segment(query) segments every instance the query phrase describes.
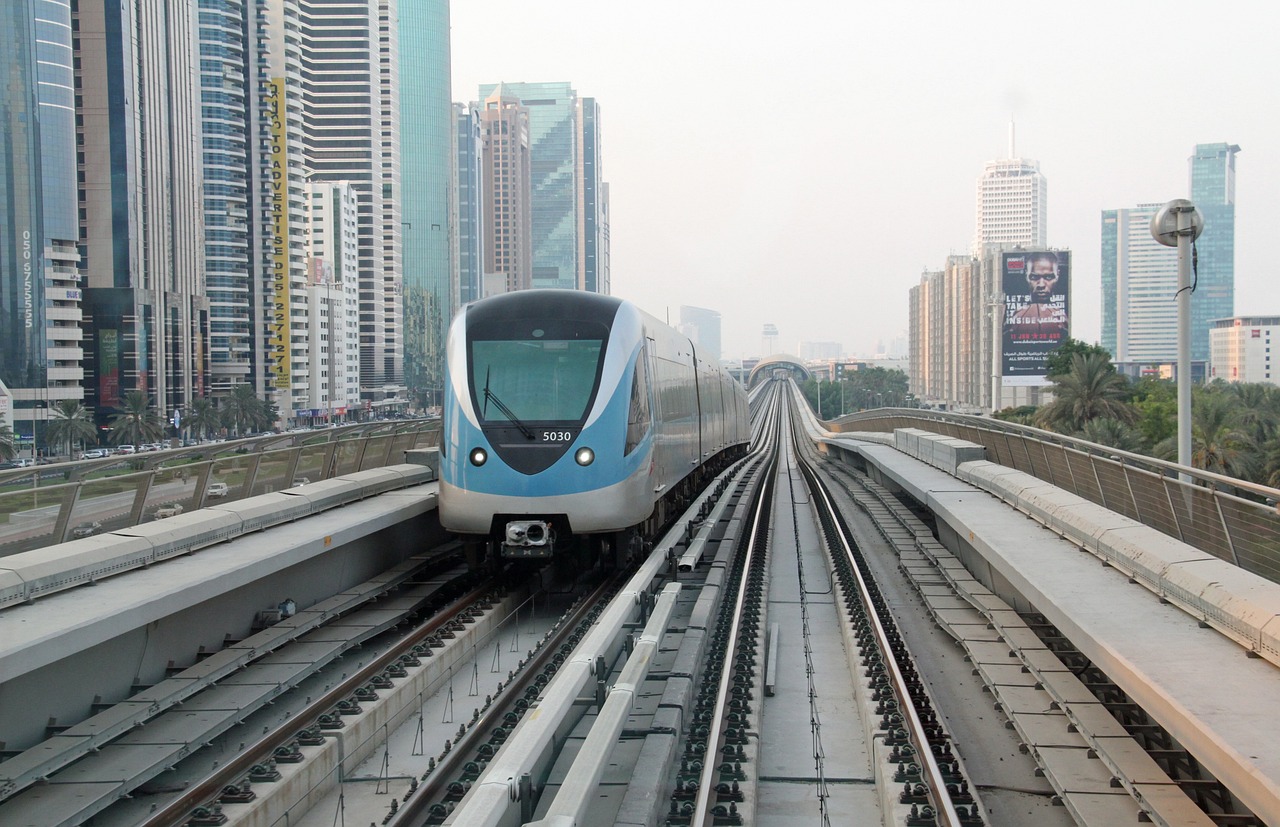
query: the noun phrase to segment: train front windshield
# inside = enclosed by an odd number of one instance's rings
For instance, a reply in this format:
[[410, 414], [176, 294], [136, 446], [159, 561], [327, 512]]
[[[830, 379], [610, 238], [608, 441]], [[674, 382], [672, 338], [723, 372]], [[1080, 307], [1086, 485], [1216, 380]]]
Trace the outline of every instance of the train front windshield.
[[477, 412], [484, 423], [499, 423], [517, 420], [524, 422], [582, 422], [594, 397], [604, 350], [603, 331], [601, 338], [550, 338], [544, 331], [534, 330], [528, 339], [471, 339], [472, 390]]

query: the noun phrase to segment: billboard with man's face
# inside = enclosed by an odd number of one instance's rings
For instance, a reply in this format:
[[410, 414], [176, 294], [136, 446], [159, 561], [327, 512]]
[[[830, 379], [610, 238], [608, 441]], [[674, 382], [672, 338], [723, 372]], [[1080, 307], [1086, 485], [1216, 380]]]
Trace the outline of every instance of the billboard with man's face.
[[1002, 254], [1002, 286], [1005, 297], [1002, 333], [1002, 381], [1005, 386], [1040, 386], [1049, 384], [1046, 374], [1048, 356], [1064, 342], [1069, 334], [1070, 251], [1052, 252], [1007, 252]]

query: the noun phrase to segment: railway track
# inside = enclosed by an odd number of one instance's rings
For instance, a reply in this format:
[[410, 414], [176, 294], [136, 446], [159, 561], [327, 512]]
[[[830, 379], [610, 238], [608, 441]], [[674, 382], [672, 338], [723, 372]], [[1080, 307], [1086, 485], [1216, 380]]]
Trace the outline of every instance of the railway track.
[[[826, 463], [804, 439], [787, 395], [777, 389], [753, 401], [755, 450], [704, 491], [644, 558], [587, 588], [548, 594], [542, 583], [475, 583], [443, 568], [402, 573], [344, 621], [369, 611], [368, 627], [322, 669], [279, 683], [281, 664], [311, 657], [275, 655], [223, 682], [232, 691], [271, 684], [258, 711], [242, 710], [235, 727], [189, 744], [191, 756], [159, 771], [97, 811], [96, 824], [325, 826], [340, 822], [400, 825], [630, 824], [707, 825], [866, 822], [909, 825], [1099, 824], [1064, 806], [1061, 785], [1025, 747], [1027, 721], [1017, 715], [1019, 692], [1038, 691], [1039, 668], [1054, 668], [1038, 651], [1012, 653], [1027, 623], [1000, 608], [904, 505], [854, 472]], [[32, 792], [28, 807], [40, 807], [55, 780], [0, 802], [4, 824], [81, 823], [33, 818], [9, 821], [4, 808]], [[208, 711], [198, 700], [180, 706], [186, 713]], [[461, 713], [452, 711], [465, 683]]]

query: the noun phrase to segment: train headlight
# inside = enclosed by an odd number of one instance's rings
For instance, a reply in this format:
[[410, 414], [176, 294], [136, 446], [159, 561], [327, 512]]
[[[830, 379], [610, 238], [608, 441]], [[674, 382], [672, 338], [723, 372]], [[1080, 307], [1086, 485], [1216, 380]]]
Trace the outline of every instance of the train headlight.
[[594, 452], [590, 447], [581, 447], [575, 453], [575, 461], [581, 466], [589, 466], [593, 462], [595, 457]]
[[481, 447], [471, 449], [469, 456], [470, 462], [477, 467], [483, 466], [487, 460], [487, 452]]

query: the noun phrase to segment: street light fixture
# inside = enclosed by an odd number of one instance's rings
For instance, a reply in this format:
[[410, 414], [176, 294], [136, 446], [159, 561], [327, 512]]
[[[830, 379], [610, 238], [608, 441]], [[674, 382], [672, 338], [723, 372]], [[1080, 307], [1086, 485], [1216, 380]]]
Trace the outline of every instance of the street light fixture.
[[[1178, 289], [1176, 294], [1178, 318], [1177, 339], [1178, 464], [1185, 466], [1191, 466], [1191, 382], [1190, 359], [1191, 325], [1190, 299], [1193, 288], [1191, 281], [1192, 259], [1192, 245], [1202, 232], [1204, 225], [1203, 219], [1192, 202], [1186, 199], [1173, 199], [1163, 206], [1150, 221], [1150, 231], [1154, 239], [1161, 245], [1178, 248]], [[1189, 474], [1181, 474], [1184, 483], [1190, 481]]]

